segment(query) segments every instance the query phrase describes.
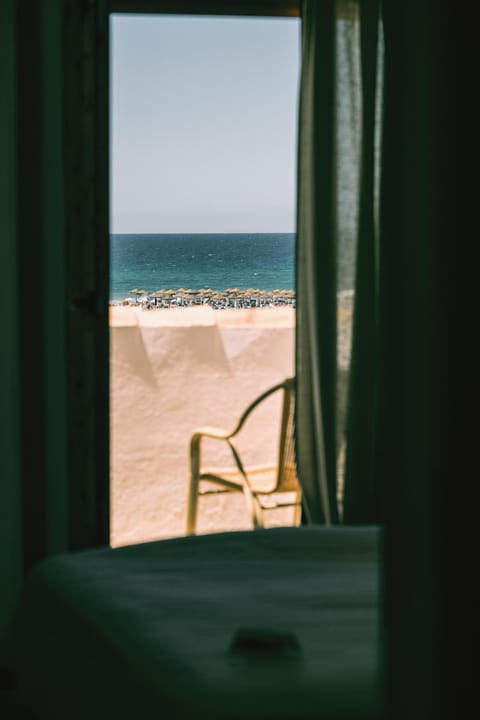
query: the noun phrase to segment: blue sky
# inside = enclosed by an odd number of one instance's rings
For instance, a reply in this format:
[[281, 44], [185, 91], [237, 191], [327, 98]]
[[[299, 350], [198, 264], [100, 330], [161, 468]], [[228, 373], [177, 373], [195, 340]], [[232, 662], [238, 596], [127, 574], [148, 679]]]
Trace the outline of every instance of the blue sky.
[[112, 15], [111, 20], [111, 181], [111, 229], [112, 233], [239, 232], [295, 232], [296, 148], [298, 92], [300, 65], [300, 22], [296, 19], [239, 18]]

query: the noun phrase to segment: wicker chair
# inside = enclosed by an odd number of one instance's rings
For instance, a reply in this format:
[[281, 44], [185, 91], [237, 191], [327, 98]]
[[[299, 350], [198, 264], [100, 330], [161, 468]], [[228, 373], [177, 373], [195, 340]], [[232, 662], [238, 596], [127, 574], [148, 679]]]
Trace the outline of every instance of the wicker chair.
[[[196, 529], [197, 508], [199, 496], [211, 493], [226, 492], [239, 492], [243, 493], [254, 528], [264, 527], [264, 512], [276, 508], [294, 506], [294, 524], [300, 524], [301, 514], [301, 490], [297, 476], [294, 451], [294, 413], [295, 395], [294, 378], [289, 378], [264, 392], [247, 407], [234, 429], [230, 432], [210, 427], [199, 428], [190, 437], [190, 455], [191, 469], [187, 513], [186, 534], [194, 534]], [[239, 432], [252, 412], [258, 405], [277, 392], [283, 393], [282, 410], [277, 461], [275, 465], [251, 467], [245, 467], [233, 440]], [[222, 471], [202, 466], [201, 453], [201, 446], [203, 438], [210, 438], [227, 443], [230, 448], [234, 462], [234, 469]], [[206, 489], [203, 481], [208, 481]]]

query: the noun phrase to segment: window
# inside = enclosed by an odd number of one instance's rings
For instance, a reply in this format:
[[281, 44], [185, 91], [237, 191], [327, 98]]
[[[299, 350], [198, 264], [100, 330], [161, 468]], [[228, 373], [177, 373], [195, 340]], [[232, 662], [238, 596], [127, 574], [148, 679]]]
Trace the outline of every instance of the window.
[[[184, 533], [190, 433], [199, 425], [232, 426], [250, 400], [268, 387], [294, 372], [294, 298], [280, 291], [294, 290], [295, 194], [296, 184], [296, 124], [299, 65], [299, 19], [273, 18], [112, 15], [111, 20], [111, 308], [111, 541], [115, 545]], [[210, 497], [199, 526], [206, 531], [249, 526], [242, 497]], [[267, 441], [273, 409], [243, 439], [244, 449], [258, 465], [277, 449]], [[222, 454], [213, 455], [219, 464], [226, 460]]]

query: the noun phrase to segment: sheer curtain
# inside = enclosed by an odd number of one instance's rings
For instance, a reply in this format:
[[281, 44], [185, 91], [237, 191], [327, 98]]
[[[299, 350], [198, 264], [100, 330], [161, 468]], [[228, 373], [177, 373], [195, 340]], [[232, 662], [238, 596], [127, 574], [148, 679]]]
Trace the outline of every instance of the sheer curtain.
[[378, 520], [378, 495], [373, 467], [376, 422], [377, 294], [379, 171], [382, 94], [382, 50], [378, 1], [361, 4], [355, 0], [327, 0], [323, 2], [304, 2], [302, 21], [302, 76], [300, 102], [299, 139], [297, 274], [297, 450], [299, 471], [304, 491], [306, 520], [313, 523], [374, 522]]

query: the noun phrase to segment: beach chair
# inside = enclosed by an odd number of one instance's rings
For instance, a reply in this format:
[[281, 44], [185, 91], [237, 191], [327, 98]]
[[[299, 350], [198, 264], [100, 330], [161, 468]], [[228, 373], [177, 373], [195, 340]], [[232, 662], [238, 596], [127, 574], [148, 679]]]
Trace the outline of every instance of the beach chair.
[[[216, 428], [208, 427], [198, 428], [190, 437], [190, 464], [191, 468], [187, 510], [186, 534], [194, 534], [196, 530], [197, 509], [199, 496], [219, 492], [242, 492], [254, 528], [264, 527], [265, 512], [279, 507], [293, 507], [293, 524], [299, 525], [301, 518], [301, 490], [297, 476], [294, 451], [294, 420], [295, 388], [294, 377], [286, 380], [270, 388], [254, 400], [247, 408], [232, 431], [228, 432]], [[234, 440], [255, 408], [276, 393], [282, 393], [280, 431], [279, 435], [277, 461], [269, 466], [245, 466]], [[204, 438], [211, 438], [228, 444], [233, 458], [233, 469], [220, 471], [202, 464], [201, 446]]]

